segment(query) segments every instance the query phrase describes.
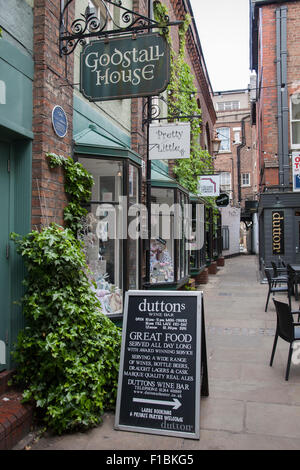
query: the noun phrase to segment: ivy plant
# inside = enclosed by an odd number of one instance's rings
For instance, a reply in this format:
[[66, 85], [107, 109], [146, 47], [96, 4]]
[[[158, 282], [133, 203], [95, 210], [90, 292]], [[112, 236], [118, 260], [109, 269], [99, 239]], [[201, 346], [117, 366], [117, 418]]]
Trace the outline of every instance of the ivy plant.
[[39, 232], [34, 231], [23, 237], [12, 233], [17, 252], [23, 257], [28, 274], [25, 280], [26, 292], [22, 300], [26, 326], [19, 335], [14, 356], [18, 366], [15, 381], [23, 387], [25, 402], [31, 401], [35, 404], [38, 415], [46, 425], [58, 433], [86, 429], [99, 424], [104, 410], [114, 409], [116, 398], [121, 340], [120, 330], [101, 312], [100, 305], [91, 288], [89, 274], [81, 244], [75, 237], [71, 230], [53, 224]]
[[64, 218], [67, 228], [70, 228], [73, 232], [75, 236], [82, 227], [81, 220], [87, 214], [87, 210], [82, 206], [90, 200], [91, 194], [91, 189], [94, 183], [93, 176], [78, 162], [74, 162], [73, 158], [67, 158], [53, 153], [49, 153], [46, 155], [49, 160], [49, 166], [52, 168], [59, 167], [63, 167], [65, 176], [65, 191], [70, 201], [64, 210]]
[[[190, 25], [191, 17], [187, 14], [185, 19], [178, 29], [179, 43], [179, 52], [176, 54], [173, 47], [169, 29], [163, 29], [163, 33], [171, 48], [171, 65], [170, 82], [167, 89], [168, 95], [168, 114], [171, 120], [173, 115], [177, 114], [180, 109], [180, 114], [189, 116], [194, 115], [199, 117], [190, 120], [191, 126], [191, 145], [190, 158], [178, 160], [175, 164], [173, 170], [180, 184], [196, 195], [199, 176], [207, 173], [213, 171], [213, 163], [212, 158], [208, 151], [202, 149], [200, 144], [201, 124], [202, 120], [201, 115], [201, 109], [199, 108], [196, 96], [197, 90], [195, 86], [195, 78], [191, 70], [190, 66], [186, 63], [185, 56], [186, 34]], [[154, 8], [155, 19], [162, 25], [166, 24], [168, 16], [168, 11], [167, 7], [158, 1], [154, 1]], [[212, 207], [216, 212], [215, 198], [205, 198], [207, 206]], [[188, 121], [188, 119], [182, 119], [181, 122]]]

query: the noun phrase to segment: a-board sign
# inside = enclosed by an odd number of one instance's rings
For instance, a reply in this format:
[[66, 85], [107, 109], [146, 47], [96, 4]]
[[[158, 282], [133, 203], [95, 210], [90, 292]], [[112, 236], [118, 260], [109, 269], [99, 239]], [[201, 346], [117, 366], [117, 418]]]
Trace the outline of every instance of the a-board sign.
[[151, 291], [127, 291], [125, 298], [125, 305], [116, 415], [115, 425], [116, 429], [130, 431], [198, 439], [200, 438], [200, 400], [203, 377], [204, 374], [205, 389], [204, 394], [208, 395], [206, 349], [202, 347], [205, 340], [203, 320], [202, 291], [179, 291], [175, 292], [165, 291]]

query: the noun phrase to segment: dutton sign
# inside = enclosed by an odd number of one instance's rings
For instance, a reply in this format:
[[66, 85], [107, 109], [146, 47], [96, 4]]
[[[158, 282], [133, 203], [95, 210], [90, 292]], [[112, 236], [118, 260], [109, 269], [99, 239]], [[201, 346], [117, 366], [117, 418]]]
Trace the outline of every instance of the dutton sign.
[[122, 346], [120, 365], [118, 394], [115, 427], [124, 430], [199, 439], [200, 415], [200, 394], [208, 395], [207, 367], [202, 292], [168, 292], [130, 291], [126, 293]]
[[85, 47], [81, 54], [81, 70], [80, 91], [89, 101], [100, 101], [157, 95], [168, 86], [170, 75], [170, 56], [169, 47], [165, 39], [157, 33], [140, 35], [135, 39], [127, 37], [93, 41]]

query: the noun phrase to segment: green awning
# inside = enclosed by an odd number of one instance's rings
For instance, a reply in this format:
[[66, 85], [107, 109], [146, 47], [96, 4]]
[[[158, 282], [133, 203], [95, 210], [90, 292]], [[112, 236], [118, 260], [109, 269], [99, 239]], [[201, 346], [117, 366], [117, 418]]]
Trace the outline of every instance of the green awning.
[[140, 165], [142, 165], [142, 159], [138, 154], [122, 143], [95, 125], [91, 124], [87, 128], [81, 131], [74, 136], [74, 149], [75, 153], [94, 156], [99, 156], [119, 158], [127, 158]]
[[162, 172], [158, 171], [152, 167], [151, 172], [151, 186], [153, 187], [174, 188], [189, 194], [188, 190], [186, 189], [182, 186], [174, 179], [170, 177]]

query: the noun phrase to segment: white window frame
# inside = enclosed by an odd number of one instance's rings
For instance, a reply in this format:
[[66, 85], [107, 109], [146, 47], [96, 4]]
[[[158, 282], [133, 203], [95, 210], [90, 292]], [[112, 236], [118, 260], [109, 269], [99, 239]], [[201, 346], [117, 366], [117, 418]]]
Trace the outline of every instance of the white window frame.
[[217, 102], [217, 110], [220, 111], [232, 111], [239, 110], [240, 108], [240, 101], [236, 100], [230, 100], [232, 101], [227, 101]]
[[293, 143], [293, 123], [297, 123], [296, 122], [300, 123], [300, 119], [293, 119], [293, 104], [300, 104], [300, 94], [299, 92], [292, 95], [291, 94], [290, 101], [290, 126], [291, 144], [291, 148], [294, 149], [299, 149], [300, 147], [300, 141], [296, 143]]
[[[241, 176], [241, 186], [244, 187], [250, 187], [251, 185], [251, 175], [248, 171], [247, 173], [242, 173]], [[248, 182], [246, 184], [244, 181], [244, 176], [245, 176], [247, 175]]]
[[220, 174], [220, 187], [225, 191], [230, 191], [231, 189], [231, 183], [232, 179], [231, 172], [229, 171], [222, 171]]
[[[221, 141], [220, 150], [219, 148], [219, 153], [231, 153], [231, 143], [230, 134], [231, 130], [230, 127], [219, 127], [221, 128], [217, 128], [216, 130], [218, 137]], [[222, 148], [223, 144], [228, 142], [227, 148]], [[228, 137], [226, 137], [226, 133], [228, 132]]]

